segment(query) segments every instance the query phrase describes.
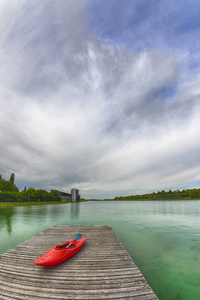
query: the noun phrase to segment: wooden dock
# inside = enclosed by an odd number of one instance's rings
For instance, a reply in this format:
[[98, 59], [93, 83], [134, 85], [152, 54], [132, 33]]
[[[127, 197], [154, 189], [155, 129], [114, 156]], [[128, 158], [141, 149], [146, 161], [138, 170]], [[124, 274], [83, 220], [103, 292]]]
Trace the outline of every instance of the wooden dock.
[[[145, 280], [143, 276], [132, 260], [110, 226], [94, 226], [54, 226], [48, 229], [1, 255], [0, 256], [0, 299], [6, 300], [9, 299], [29, 300], [34, 299], [38, 300], [75, 299], [94, 300], [107, 299], [116, 299], [151, 300], [158, 299], [150, 287]], [[71, 258], [58, 266], [46, 268], [34, 265], [33, 261], [45, 253], [56, 244], [61, 244], [68, 240], [73, 239], [79, 233], [86, 237], [86, 242], [83, 248]]]

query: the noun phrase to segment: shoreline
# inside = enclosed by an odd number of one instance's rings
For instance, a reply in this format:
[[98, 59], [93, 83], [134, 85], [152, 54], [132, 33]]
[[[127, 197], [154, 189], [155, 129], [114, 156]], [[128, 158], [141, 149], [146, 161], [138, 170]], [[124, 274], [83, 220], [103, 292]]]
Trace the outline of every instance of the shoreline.
[[10, 202], [6, 203], [4, 202], [0, 202], [0, 208], [14, 207], [25, 206], [25, 207], [30, 206], [48, 205], [60, 204], [64, 204], [71, 203], [71, 201], [61, 202], [52, 201], [54, 202], [49, 201], [51, 202], [27, 202], [29, 203], [25, 202]]
[[112, 201], [114, 202], [125, 201], [123, 202], [128, 201], [136, 201], [134, 202], [141, 201], [196, 201], [200, 200], [200, 198], [179, 198], [175, 199], [177, 198], [170, 199], [172, 198], [168, 198], [164, 199], [126, 199], [122, 200], [106, 199], [101, 201]]
[[[59, 202], [55, 201], [51, 201], [49, 202], [10, 202], [6, 203], [4, 202], [0, 202], [0, 208], [18, 207], [23, 206], [27, 207], [28, 206], [48, 205], [61, 205], [63, 204], [76, 203], [71, 201]], [[130, 200], [132, 199], [122, 200], [118, 200], [110, 199], [100, 200], [97, 202], [103, 202], [107, 201], [114, 202], [136, 202], [141, 201], [139, 202], [154, 201], [200, 201], [200, 198], [188, 198], [186, 199], [181, 198], [177, 199], [138, 199]], [[93, 202], [92, 200], [83, 200], [77, 203], [84, 202]], [[95, 202], [97, 201], [93, 201]]]

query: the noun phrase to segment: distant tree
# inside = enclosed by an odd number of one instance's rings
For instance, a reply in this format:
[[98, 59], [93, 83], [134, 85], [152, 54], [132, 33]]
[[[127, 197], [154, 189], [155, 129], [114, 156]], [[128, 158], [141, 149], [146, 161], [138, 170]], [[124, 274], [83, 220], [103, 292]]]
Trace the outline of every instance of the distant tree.
[[190, 189], [189, 196], [192, 198], [196, 198], [200, 197], [200, 193], [198, 189], [192, 189], [191, 191]]
[[51, 190], [50, 194], [52, 198], [52, 200], [59, 201], [61, 200], [60, 195], [60, 193], [56, 190]]
[[183, 198], [184, 197], [189, 197], [189, 193], [188, 190], [182, 190], [181, 194]]
[[12, 173], [9, 180], [13, 185], [15, 180], [15, 175], [16, 174]]

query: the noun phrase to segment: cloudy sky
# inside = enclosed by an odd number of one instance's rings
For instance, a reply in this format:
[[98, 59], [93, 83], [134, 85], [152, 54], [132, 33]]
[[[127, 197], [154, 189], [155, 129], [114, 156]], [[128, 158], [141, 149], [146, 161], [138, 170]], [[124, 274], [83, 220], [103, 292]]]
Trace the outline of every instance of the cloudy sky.
[[22, 190], [24, 186], [47, 189], [54, 188], [69, 192], [73, 186], [80, 189], [81, 196], [88, 198], [138, 194], [161, 190], [178, 189], [200, 187], [200, 12], [200, 2], [196, 0], [118, 0], [32, 0], [0, 0], [0, 174], [7, 180], [14, 171], [17, 185]]

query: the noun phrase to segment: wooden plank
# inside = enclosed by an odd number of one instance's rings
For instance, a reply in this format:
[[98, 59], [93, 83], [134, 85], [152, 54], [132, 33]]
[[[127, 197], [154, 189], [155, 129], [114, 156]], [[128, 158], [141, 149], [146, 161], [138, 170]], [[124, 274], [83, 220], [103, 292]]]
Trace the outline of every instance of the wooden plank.
[[[128, 254], [110, 226], [98, 226], [54, 226], [42, 232], [38, 235], [30, 239], [1, 255], [0, 256], [0, 299], [18, 299], [22, 300], [27, 299], [48, 299], [52, 300], [59, 299], [78, 299], [92, 300], [111, 299], [157, 300], [158, 299]], [[34, 265], [33, 261], [45, 253], [56, 244], [61, 244], [68, 240], [72, 239], [79, 233], [86, 237], [86, 242], [83, 248], [76, 254], [68, 260], [58, 266], [47, 268]]]

